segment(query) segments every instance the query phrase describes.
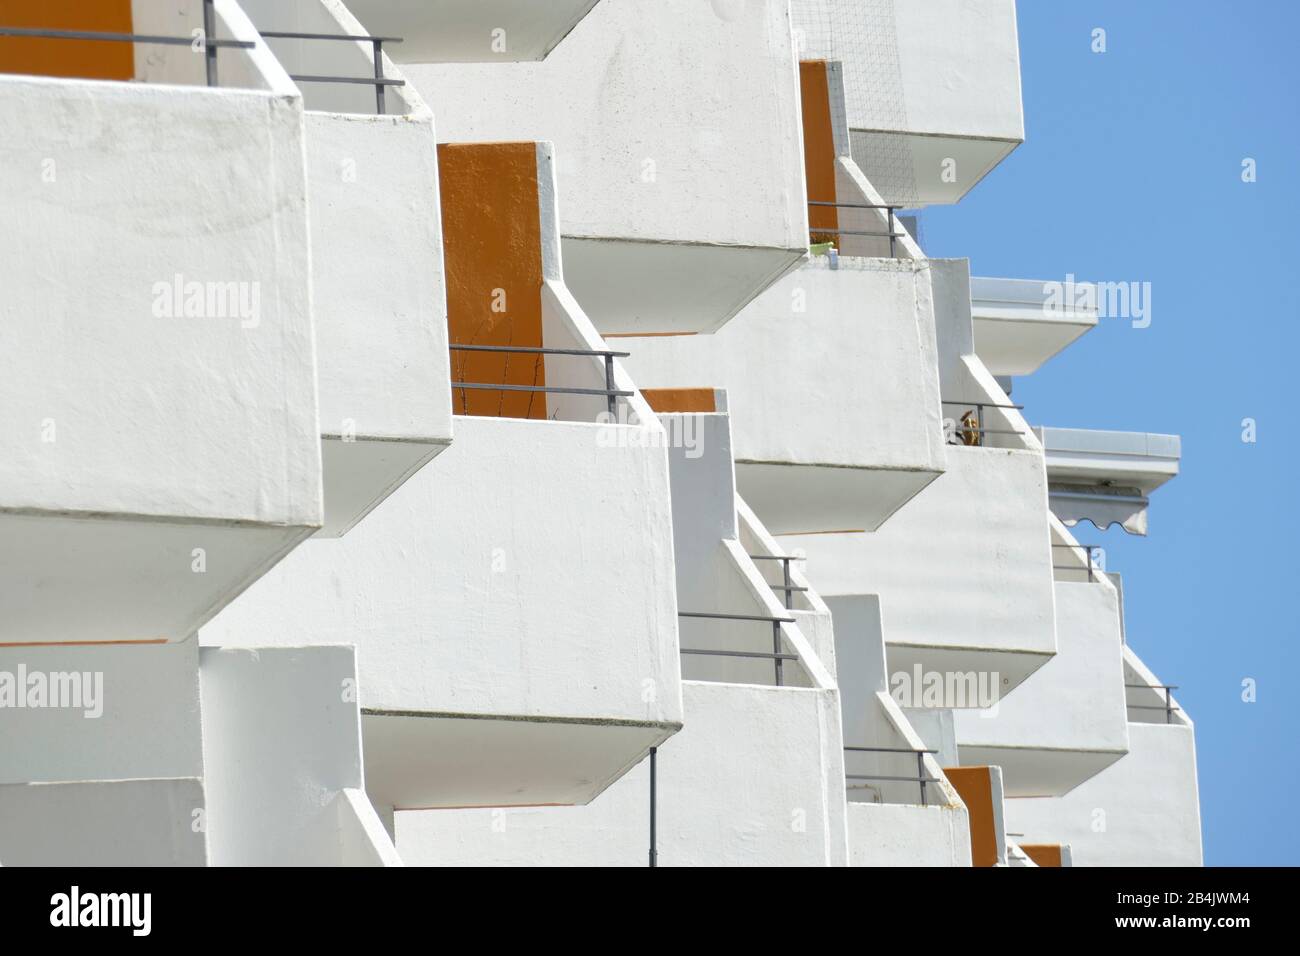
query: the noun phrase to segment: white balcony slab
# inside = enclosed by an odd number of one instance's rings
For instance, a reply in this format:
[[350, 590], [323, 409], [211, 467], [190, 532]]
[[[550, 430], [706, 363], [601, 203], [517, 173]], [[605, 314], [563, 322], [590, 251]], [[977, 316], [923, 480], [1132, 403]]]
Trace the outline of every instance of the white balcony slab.
[[404, 41], [394, 52], [399, 62], [493, 63], [544, 59], [596, 5], [598, 0], [394, 0], [345, 0], [347, 6], [373, 34], [402, 37]]
[[793, 0], [792, 9], [801, 58], [841, 61], [854, 161], [889, 202], [912, 206], [957, 202], [1024, 139], [1015, 0], [997, 0], [976, 4], [958, 0], [937, 0], [924, 4], [876, 0], [848, 3], [837, 0]]
[[930, 274], [926, 262], [841, 258], [837, 270], [823, 258], [813, 259], [765, 292], [724, 328], [709, 336], [641, 337], [618, 340], [632, 353], [627, 365], [642, 387], [667, 388], [714, 386], [726, 388], [735, 434], [736, 481], [740, 493], [770, 531], [776, 534], [875, 529], [941, 473], [945, 463]]
[[[658, 750], [657, 764], [658, 866], [812, 866], [845, 865], [839, 734], [831, 732], [836, 704], [833, 691], [686, 681], [683, 685], [686, 720], [684, 729]], [[642, 761], [589, 805], [580, 807], [441, 810], [396, 814], [397, 846], [408, 865], [458, 866], [647, 866], [649, 849], [649, 762]]]
[[443, 142], [553, 141], [558, 162], [559, 211], [568, 284], [601, 333], [714, 331], [804, 256], [808, 240], [799, 121], [799, 94], [786, 0], [755, 0], [744, 6], [677, 0], [648, 4], [634, 0], [601, 0], [544, 63], [450, 64], [403, 63], [404, 74], [433, 107]]
[[1147, 512], [1151, 493], [1178, 474], [1182, 440], [1176, 435], [1045, 427], [1034, 429], [1045, 450], [1052, 510], [1065, 525], [1072, 527], [1084, 519], [1103, 529], [1117, 523], [1131, 534], [1145, 535], [1148, 527]]
[[1120, 633], [1118, 595], [1108, 581], [1099, 577], [1093, 582], [1058, 582], [1055, 586], [1056, 624], [1059, 653], [988, 711], [957, 710], [955, 717], [961, 763], [1000, 765], [1008, 797], [1061, 796], [1121, 758], [1128, 749]]
[[1093, 297], [1091, 305], [1081, 306], [1065, 300], [1053, 283], [1029, 280], [971, 277], [971, 294], [976, 352], [988, 370], [996, 376], [1019, 376], [1033, 374], [1046, 362], [1096, 326], [1099, 314]]
[[[183, 639], [322, 522], [321, 487], [301, 104], [281, 71], [258, 75], [267, 90], [179, 89], [148, 84], [0, 76], [0, 124], [28, 132], [0, 156], [0, 180], [10, 184], [5, 200], [11, 227], [0, 239], [0, 254], [13, 268], [0, 303], [8, 338], [3, 365], [0, 429], [7, 437], [0, 463], [0, 561], [0, 643]], [[125, 142], [153, 144], [146, 150], [119, 148]], [[30, 169], [45, 170], [33, 185]]]

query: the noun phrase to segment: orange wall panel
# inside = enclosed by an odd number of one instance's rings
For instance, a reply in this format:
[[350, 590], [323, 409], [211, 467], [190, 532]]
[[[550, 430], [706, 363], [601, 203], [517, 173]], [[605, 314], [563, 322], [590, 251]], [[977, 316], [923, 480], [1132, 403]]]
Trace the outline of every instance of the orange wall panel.
[[716, 403], [715, 390], [711, 388], [677, 388], [675, 389], [642, 389], [641, 394], [654, 411], [660, 413], [716, 413]]
[[991, 773], [988, 767], [944, 768], [944, 774], [965, 803], [969, 815], [972, 857], [972, 865], [976, 867], [993, 867], [998, 861]]
[[1060, 868], [1062, 864], [1062, 852], [1060, 844], [1020, 844], [1020, 848], [1040, 867]]
[[[129, 80], [134, 76], [134, 44], [127, 42], [0, 37], [0, 72], [75, 78]], [[0, 0], [0, 26], [125, 33], [133, 32], [131, 0]]]
[[[805, 170], [808, 201], [836, 202], [836, 157], [826, 65], [825, 61], [800, 61], [800, 74]], [[839, 228], [838, 211], [835, 207], [809, 206], [809, 221], [814, 241], [836, 241], [838, 237], [834, 233], [818, 235], [818, 229], [833, 230]]]
[[[529, 143], [444, 144], [438, 147], [449, 331], [449, 342], [457, 344], [542, 347], [543, 343], [541, 303], [542, 269], [536, 145]], [[541, 387], [545, 384], [545, 363], [542, 355], [451, 351], [452, 381]], [[455, 414], [521, 418], [546, 418], [545, 393], [452, 388]]]

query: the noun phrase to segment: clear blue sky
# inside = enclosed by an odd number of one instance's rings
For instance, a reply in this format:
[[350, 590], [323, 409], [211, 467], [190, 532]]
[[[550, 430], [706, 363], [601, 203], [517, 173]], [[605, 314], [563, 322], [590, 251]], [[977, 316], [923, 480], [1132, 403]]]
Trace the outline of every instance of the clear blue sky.
[[[1147, 539], [1081, 525], [1075, 536], [1106, 546], [1108, 569], [1124, 575], [1129, 643], [1176, 693], [1196, 724], [1205, 860], [1208, 865], [1300, 864], [1296, 808], [1300, 681], [1300, 524], [1296, 512], [1300, 427], [1300, 318], [1296, 287], [1300, 255], [1300, 4], [1287, 0], [1141, 0], [1018, 0], [1026, 141], [957, 206], [929, 208], [922, 216], [922, 238], [931, 257], [969, 257], [975, 275], [1061, 280], [1072, 271], [1080, 280], [1152, 282], [1152, 324], [1143, 330], [1117, 318], [1103, 323], [1033, 376], [1016, 381], [1015, 395], [1034, 424], [1176, 433], [1183, 437], [1182, 474], [1154, 494]], [[1091, 52], [1092, 29], [1106, 29], [1107, 53]], [[1258, 182], [1242, 183], [1241, 161], [1256, 159]], [[1243, 444], [1241, 421], [1257, 421], [1257, 443]], [[1257, 681], [1257, 703], [1242, 702], [1242, 679]]]

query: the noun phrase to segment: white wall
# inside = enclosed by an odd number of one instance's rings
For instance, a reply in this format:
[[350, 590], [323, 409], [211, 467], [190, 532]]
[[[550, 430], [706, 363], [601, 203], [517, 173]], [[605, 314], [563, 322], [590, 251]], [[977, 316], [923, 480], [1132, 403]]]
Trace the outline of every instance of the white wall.
[[850, 803], [847, 807], [851, 866], [970, 867], [971, 851], [968, 814], [964, 807], [935, 806], [927, 807], [889, 804]]

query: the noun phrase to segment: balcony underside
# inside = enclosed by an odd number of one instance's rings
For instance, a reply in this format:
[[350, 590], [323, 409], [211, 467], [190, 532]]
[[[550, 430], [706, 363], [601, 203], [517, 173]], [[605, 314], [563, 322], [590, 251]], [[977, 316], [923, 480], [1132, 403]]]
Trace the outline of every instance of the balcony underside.
[[736, 465], [736, 488], [772, 534], [796, 534], [822, 532], [875, 531], [897, 510], [938, 477], [939, 472], [926, 470], [876, 469], [837, 466], [738, 461]]
[[449, 443], [359, 439], [352, 441], [328, 438], [322, 441], [322, 456], [325, 510], [324, 525], [316, 535], [323, 537], [338, 537], [347, 532], [407, 479], [447, 447]]
[[54, 514], [0, 514], [0, 608], [0, 643], [44, 643], [181, 640], [192, 633], [315, 529], [301, 527], [153, 519], [149, 517], [71, 517]]
[[977, 302], [973, 317], [976, 353], [991, 373], [998, 376], [1022, 376], [1034, 373], [1048, 360], [1062, 351], [1096, 325], [1096, 317], [1080, 318], [1081, 313], [1070, 313], [1060, 316], [1045, 313], [1031, 314], [1021, 311], [1011, 314], [1001, 314], [992, 309], [980, 309]]
[[716, 331], [761, 292], [800, 262], [805, 252], [799, 249], [579, 237], [565, 236], [562, 245], [566, 282], [601, 334], [702, 333]]
[[[890, 642], [886, 631], [886, 655], [891, 694], [895, 688], [891, 678], [903, 672], [912, 680], [916, 701], [905, 706], [950, 708], [956, 706], [973, 707], [988, 706], [977, 701], [954, 702], [945, 698], [942, 702], [935, 703], [925, 697], [924, 675], [977, 675], [976, 690], [981, 686], [978, 682], [979, 675], [996, 676], [997, 695], [1004, 696], [1051, 659], [1055, 653], [1007, 649], [994, 646], [965, 647], [898, 643]], [[914, 678], [919, 667], [923, 682], [917, 686]]]
[[421, 713], [420, 714], [363, 712], [362, 723], [367, 791], [375, 805], [400, 809], [585, 805], [676, 731], [681, 725], [623, 720], [478, 717], [474, 715]]
[[1006, 797], [1059, 796], [1068, 792], [1100, 772], [1124, 756], [1125, 751], [1095, 751], [1018, 747], [973, 746], [958, 745], [962, 765], [986, 764], [1002, 767]]
[[936, 204], [952, 204], [958, 202], [1020, 143], [1013, 140], [856, 129], [850, 129], [852, 158], [886, 202], [912, 208]]
[[373, 35], [400, 36], [404, 42], [385, 49], [396, 62], [495, 62], [541, 60], [593, 9], [597, 0], [388, 0], [347, 0], [347, 7]]

